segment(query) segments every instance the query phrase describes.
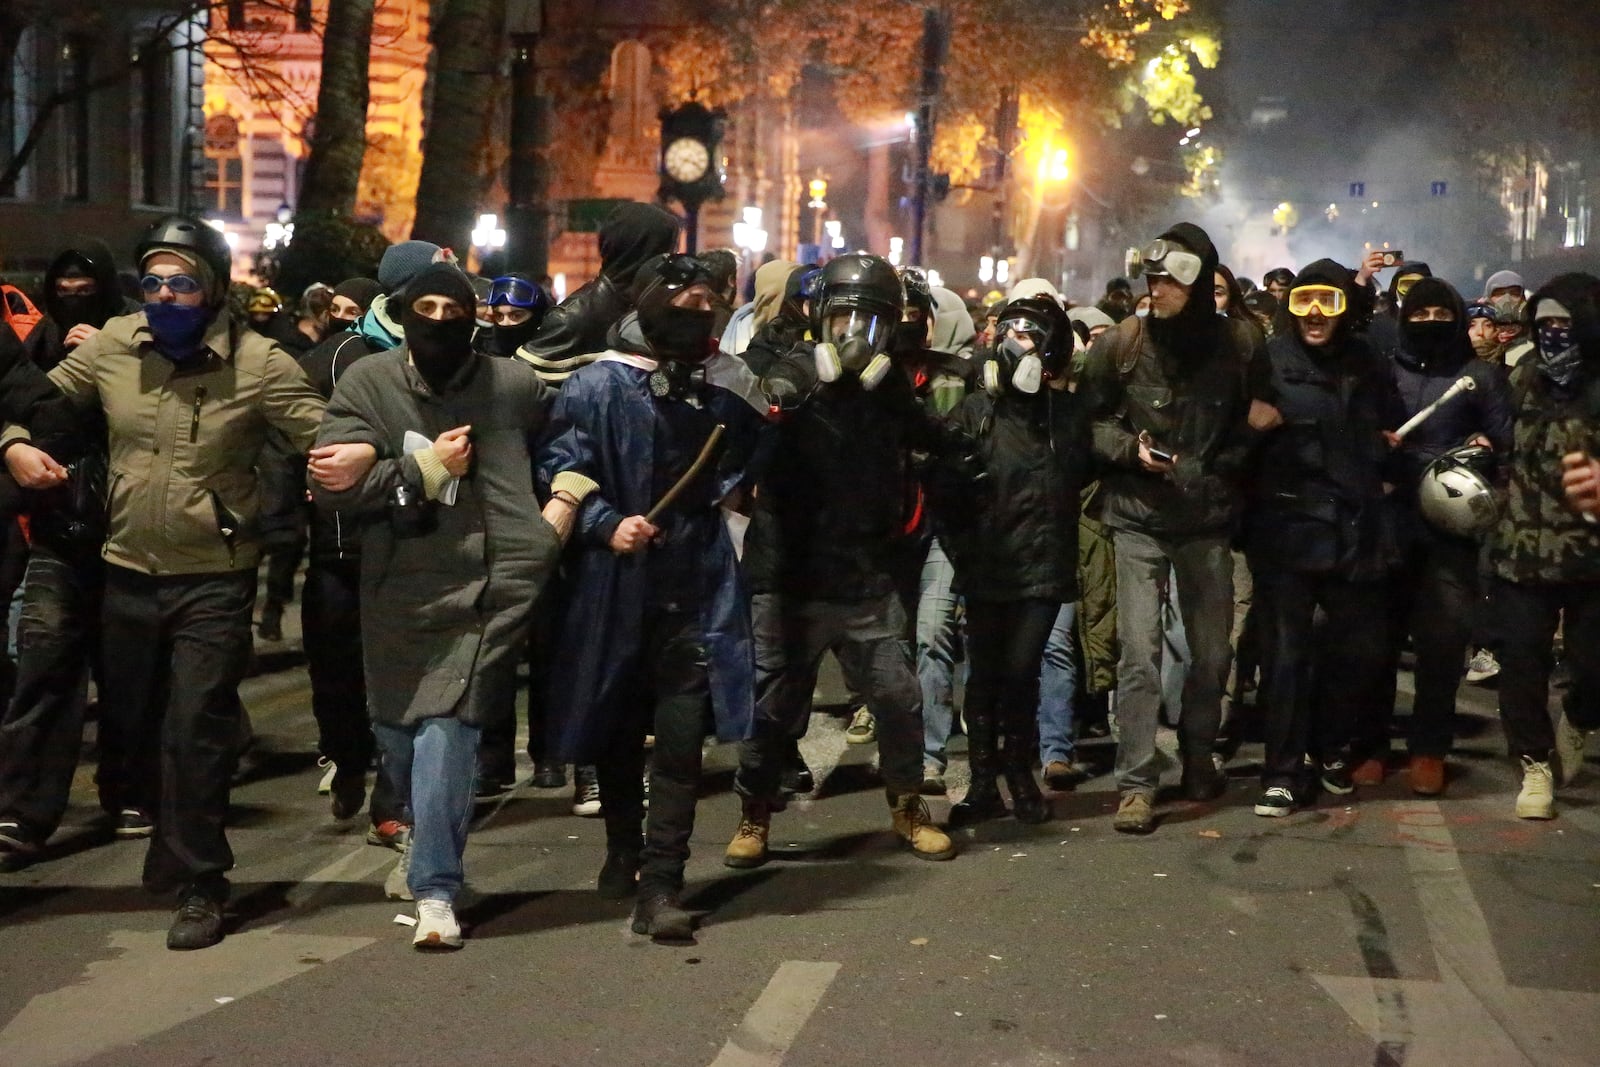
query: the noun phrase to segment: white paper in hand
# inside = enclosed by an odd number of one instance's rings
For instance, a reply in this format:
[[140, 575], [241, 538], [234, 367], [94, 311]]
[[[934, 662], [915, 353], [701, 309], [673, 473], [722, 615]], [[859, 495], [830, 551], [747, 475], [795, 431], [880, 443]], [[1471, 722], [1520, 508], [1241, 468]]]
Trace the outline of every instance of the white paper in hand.
[[[416, 431], [407, 430], [404, 435], [402, 447], [405, 454], [410, 455], [419, 451], [431, 449], [433, 441]], [[459, 484], [459, 478], [452, 477], [441, 491], [437, 502], [452, 507], [456, 501]]]

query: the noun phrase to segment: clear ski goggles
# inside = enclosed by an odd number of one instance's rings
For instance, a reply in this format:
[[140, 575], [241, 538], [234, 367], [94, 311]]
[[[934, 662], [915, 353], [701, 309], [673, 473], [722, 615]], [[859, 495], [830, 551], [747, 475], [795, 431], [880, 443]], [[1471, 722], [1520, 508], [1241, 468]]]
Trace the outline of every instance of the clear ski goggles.
[[1326, 317], [1338, 317], [1347, 311], [1347, 298], [1343, 289], [1332, 285], [1313, 284], [1292, 288], [1288, 293], [1286, 305], [1289, 312], [1298, 317], [1306, 317], [1315, 311]]
[[1176, 242], [1161, 239], [1151, 243], [1138, 253], [1139, 274], [1147, 276], [1168, 276], [1183, 285], [1192, 285], [1200, 276], [1203, 265], [1202, 258]]
[[1021, 316], [1002, 318], [997, 325], [997, 337], [1004, 338], [1014, 333], [1017, 338], [1028, 342], [1030, 348], [1042, 350], [1049, 336], [1049, 330], [1034, 319]]

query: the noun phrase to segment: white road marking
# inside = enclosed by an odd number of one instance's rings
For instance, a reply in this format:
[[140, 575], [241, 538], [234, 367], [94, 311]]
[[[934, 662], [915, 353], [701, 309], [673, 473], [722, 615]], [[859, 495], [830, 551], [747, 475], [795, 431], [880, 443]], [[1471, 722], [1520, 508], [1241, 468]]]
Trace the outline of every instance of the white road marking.
[[153, 1036], [220, 1007], [218, 998], [232, 998], [230, 1004], [372, 943], [372, 938], [295, 934], [273, 927], [228, 936], [218, 946], [195, 952], [172, 952], [165, 947], [165, 931], [116, 931], [109, 938], [110, 957], [89, 964], [80, 980], [34, 997], [0, 1032], [0, 1064], [33, 1067], [63, 1067]]
[[710, 1067], [777, 1067], [840, 969], [841, 964], [834, 962], [785, 961], [779, 968]]
[[1587, 1028], [1571, 1026], [1570, 1019], [1592, 1018], [1600, 1008], [1600, 994], [1509, 987], [1486, 921], [1461, 866], [1453, 839], [1437, 801], [1412, 801], [1401, 806], [1401, 837], [1439, 972], [1439, 981], [1312, 975], [1374, 1041], [1389, 1050], [1391, 1062], [1424, 1065], [1448, 1063], [1455, 1067], [1506, 1067], [1538, 1064], [1542, 1067], [1576, 1067], [1593, 1063], [1594, 1049], [1587, 1044]]

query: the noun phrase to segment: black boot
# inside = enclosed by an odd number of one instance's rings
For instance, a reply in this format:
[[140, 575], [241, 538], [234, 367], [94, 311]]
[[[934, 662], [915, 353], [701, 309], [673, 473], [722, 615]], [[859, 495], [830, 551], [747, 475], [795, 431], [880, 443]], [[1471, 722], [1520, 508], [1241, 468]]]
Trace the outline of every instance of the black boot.
[[638, 892], [637, 877], [640, 867], [640, 846], [637, 841], [631, 844], [608, 845], [606, 858], [597, 878], [597, 892], [602, 899], [616, 901], [632, 899]]
[[949, 821], [952, 826], [969, 825], [1003, 816], [1007, 812], [996, 781], [997, 767], [996, 723], [989, 712], [969, 708], [965, 716], [968, 735], [968, 754], [971, 776], [969, 788], [963, 800], [953, 806]]
[[1209, 750], [1191, 757], [1188, 753], [1184, 753], [1181, 785], [1185, 798], [1191, 801], [1202, 802], [1218, 799], [1226, 792], [1227, 778]]
[[283, 640], [281, 622], [284, 608], [283, 604], [269, 598], [263, 605], [261, 619], [257, 628], [258, 634], [262, 640], [275, 642]]
[[1045, 800], [1034, 776], [1032, 766], [1032, 732], [1028, 723], [1014, 715], [1008, 718], [1003, 759], [1005, 767], [1004, 777], [1012, 798], [1012, 813], [1019, 822], [1035, 824], [1047, 821], [1053, 815], [1050, 806]]

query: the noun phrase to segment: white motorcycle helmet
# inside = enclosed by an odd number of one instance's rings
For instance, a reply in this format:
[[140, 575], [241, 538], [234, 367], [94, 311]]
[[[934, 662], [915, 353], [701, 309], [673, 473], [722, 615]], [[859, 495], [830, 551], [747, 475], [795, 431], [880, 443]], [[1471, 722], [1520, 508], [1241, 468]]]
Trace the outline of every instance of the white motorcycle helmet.
[[1424, 519], [1438, 531], [1462, 538], [1479, 538], [1494, 526], [1499, 516], [1499, 505], [1488, 474], [1493, 458], [1491, 451], [1480, 446], [1462, 446], [1442, 454], [1424, 472], [1418, 491], [1420, 510]]

